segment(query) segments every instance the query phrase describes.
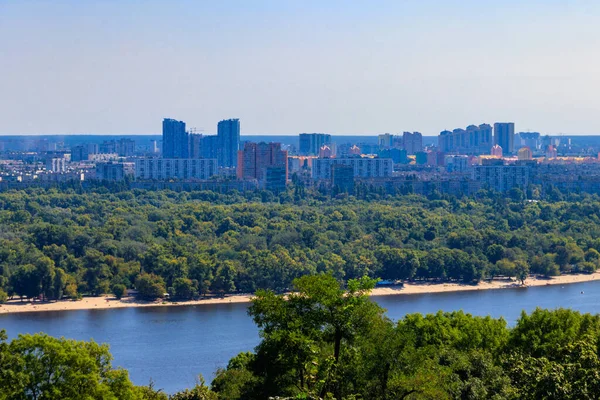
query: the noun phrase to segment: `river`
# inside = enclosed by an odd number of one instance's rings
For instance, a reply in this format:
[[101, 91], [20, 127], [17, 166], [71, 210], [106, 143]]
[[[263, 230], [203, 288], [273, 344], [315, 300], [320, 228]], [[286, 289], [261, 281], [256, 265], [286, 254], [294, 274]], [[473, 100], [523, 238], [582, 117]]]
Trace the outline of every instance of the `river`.
[[[246, 312], [248, 304], [228, 304], [146, 308], [132, 308], [105, 310], [88, 310], [10, 314], [0, 315], [0, 329], [6, 329], [10, 339], [22, 333], [44, 332], [53, 336], [84, 340], [93, 339], [98, 342], [109, 344], [114, 358], [113, 365], [128, 369], [134, 384], [148, 384], [151, 378], [157, 387], [171, 393], [194, 385], [196, 377], [201, 372], [209, 384], [217, 368], [226, 366], [228, 360], [239, 352], [252, 350], [259, 341], [258, 331]], [[522, 310], [531, 311], [537, 307], [548, 308], [564, 307], [595, 314], [600, 312], [600, 280], [576, 284], [526, 288], [414, 295], [378, 296], [372, 298], [386, 309], [389, 317], [394, 320], [400, 319], [407, 313], [434, 313], [440, 310], [446, 311], [461, 310], [476, 315], [490, 315], [494, 317], [504, 317], [511, 326], [515, 323]]]

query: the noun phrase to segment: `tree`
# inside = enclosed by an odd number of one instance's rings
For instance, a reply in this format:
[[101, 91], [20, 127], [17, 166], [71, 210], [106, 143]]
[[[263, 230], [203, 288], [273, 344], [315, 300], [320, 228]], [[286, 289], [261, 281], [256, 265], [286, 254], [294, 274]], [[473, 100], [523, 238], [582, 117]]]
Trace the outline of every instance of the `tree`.
[[58, 300], [62, 299], [64, 292], [66, 286], [68, 281], [67, 276], [63, 269], [57, 268], [53, 279], [52, 288], [52, 298]]
[[158, 298], [162, 298], [166, 291], [164, 281], [162, 278], [154, 274], [142, 273], [136, 280], [135, 285], [138, 292], [138, 296], [143, 299], [150, 300], [154, 300]]
[[197, 293], [196, 286], [193, 281], [187, 278], [176, 278], [173, 283], [174, 295], [177, 298], [181, 299], [188, 300], [194, 297]]
[[494, 264], [498, 261], [504, 258], [505, 249], [503, 245], [493, 244], [487, 247], [486, 254], [489, 261]]
[[385, 247], [378, 250], [376, 254], [378, 260], [381, 264], [381, 277], [387, 279], [411, 279], [415, 274], [420, 263], [417, 255], [414, 251], [391, 248], [385, 248]]
[[113, 369], [110, 362], [112, 358], [106, 345], [99, 345], [93, 342], [82, 342], [64, 339], [58, 339], [43, 334], [21, 335], [7, 346], [14, 358], [10, 365], [11, 373], [0, 378], [0, 393], [16, 393], [8, 399], [46, 399], [51, 400], [74, 399], [134, 399], [134, 386], [129, 380], [127, 371], [120, 369]]
[[214, 279], [212, 285], [210, 289], [221, 294], [222, 295], [233, 292], [236, 289], [234, 279], [236, 272], [234, 265], [231, 261], [227, 260], [218, 268]]
[[111, 289], [112, 292], [118, 300], [122, 298], [125, 293], [126, 295], [127, 290], [126, 286], [122, 284], [114, 284]]
[[15, 293], [22, 298], [34, 298], [40, 295], [42, 288], [41, 280], [39, 276], [39, 272], [34, 265], [29, 264], [27, 265], [23, 265], [18, 268], [10, 278], [10, 283]]
[[[294, 281], [295, 291], [285, 298], [268, 291], [259, 291], [248, 311], [261, 330], [261, 334], [264, 339], [258, 348], [255, 364], [264, 378], [263, 395], [273, 395], [277, 387], [283, 385], [294, 385], [304, 390], [318, 390], [320, 396], [324, 397], [328, 392], [332, 392], [336, 398], [341, 398], [344, 391], [343, 384], [340, 380], [344, 365], [342, 359], [345, 345], [349, 346], [353, 344], [356, 337], [367, 328], [374, 318], [381, 318], [382, 309], [368, 299], [368, 294], [375, 285], [375, 281], [366, 277], [359, 280], [350, 280], [346, 292], [331, 275], [305, 276]], [[279, 355], [273, 350], [281, 346], [286, 349], [284, 353]]]
[[525, 261], [521, 260], [516, 260], [514, 264], [515, 264], [515, 273], [517, 278], [521, 283], [521, 285], [524, 285], [525, 281], [529, 275], [529, 266]]
[[498, 274], [509, 278], [516, 275], [516, 264], [507, 259], [500, 259], [496, 264], [496, 269]]
[[169, 397], [169, 400], [219, 400], [219, 396], [208, 387], [205, 384], [204, 378], [200, 374], [199, 381], [194, 388], [175, 393], [175, 394]]
[[48, 257], [44, 256], [35, 261], [35, 266], [41, 285], [41, 292], [46, 299], [54, 297], [54, 287], [55, 269], [54, 262]]

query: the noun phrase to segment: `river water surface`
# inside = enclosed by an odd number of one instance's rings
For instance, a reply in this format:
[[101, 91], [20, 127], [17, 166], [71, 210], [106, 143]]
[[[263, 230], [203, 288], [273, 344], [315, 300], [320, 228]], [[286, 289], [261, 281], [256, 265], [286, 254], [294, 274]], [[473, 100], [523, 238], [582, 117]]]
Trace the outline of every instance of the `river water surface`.
[[[146, 308], [135, 308], [6, 314], [0, 315], [0, 329], [6, 329], [10, 339], [22, 333], [44, 332], [53, 336], [84, 340], [93, 339], [99, 343], [109, 343], [114, 359], [113, 365], [128, 369], [134, 384], [146, 384], [152, 379], [157, 387], [171, 393], [194, 385], [196, 376], [201, 373], [209, 384], [217, 368], [226, 366], [228, 359], [242, 351], [250, 351], [259, 341], [258, 331], [247, 313], [247, 303], [229, 304]], [[408, 313], [434, 313], [439, 310], [448, 311], [461, 310], [476, 315], [490, 315], [494, 317], [504, 317], [511, 326], [515, 323], [522, 310], [531, 311], [537, 307], [552, 308], [564, 307], [595, 314], [600, 313], [600, 281], [540, 287], [414, 295], [380, 296], [372, 298], [385, 308], [390, 319], [398, 320]]]

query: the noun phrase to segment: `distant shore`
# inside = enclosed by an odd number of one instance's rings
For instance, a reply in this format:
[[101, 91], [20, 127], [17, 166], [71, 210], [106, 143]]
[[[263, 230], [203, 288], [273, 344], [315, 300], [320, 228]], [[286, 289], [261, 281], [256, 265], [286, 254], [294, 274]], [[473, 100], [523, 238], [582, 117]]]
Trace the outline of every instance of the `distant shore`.
[[[127, 297], [119, 300], [110, 295], [97, 297], [85, 297], [81, 300], [77, 301], [66, 300], [54, 302], [29, 302], [17, 300], [12, 300], [5, 304], [0, 305], [0, 315], [27, 312], [61, 311], [99, 309], [111, 309], [133, 307], [170, 307], [196, 305], [246, 303], [251, 301], [253, 295], [233, 295], [220, 298], [210, 298], [199, 300], [176, 302], [155, 301], [155, 302], [137, 300], [133, 297]], [[452, 292], [515, 288], [554, 285], [560, 285], [600, 280], [600, 271], [593, 274], [583, 274], [565, 275], [551, 278], [529, 277], [522, 286], [517, 280], [503, 280], [483, 281], [476, 285], [472, 285], [456, 283], [407, 283], [402, 287], [387, 287], [375, 288], [370, 296], [423, 294]]]

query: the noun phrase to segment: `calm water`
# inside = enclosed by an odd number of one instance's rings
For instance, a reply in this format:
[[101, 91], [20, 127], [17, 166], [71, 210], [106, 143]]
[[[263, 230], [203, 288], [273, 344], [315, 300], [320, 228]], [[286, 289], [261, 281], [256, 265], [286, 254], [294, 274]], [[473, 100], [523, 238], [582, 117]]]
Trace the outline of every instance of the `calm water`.
[[[156, 386], [170, 393], [193, 385], [198, 373], [202, 373], [209, 383], [216, 368], [225, 366], [229, 358], [242, 351], [252, 350], [259, 340], [257, 329], [246, 313], [247, 304], [225, 304], [193, 306], [71, 311], [15, 314], [0, 316], [0, 328], [7, 330], [10, 338], [22, 333], [46, 332], [51, 335], [83, 340], [93, 340], [110, 344], [115, 364], [128, 369], [135, 384], [147, 384], [152, 377]], [[600, 312], [600, 281], [577, 284], [519, 289], [403, 296], [378, 296], [373, 299], [388, 310], [388, 316], [396, 321], [408, 313], [434, 313], [441, 309], [445, 311], [462, 310], [477, 315], [489, 315], [505, 318], [509, 324], [514, 324], [522, 310], [531, 311], [536, 307], [551, 308], [565, 307], [596, 314]]]

